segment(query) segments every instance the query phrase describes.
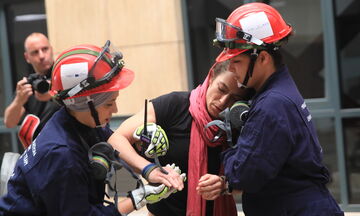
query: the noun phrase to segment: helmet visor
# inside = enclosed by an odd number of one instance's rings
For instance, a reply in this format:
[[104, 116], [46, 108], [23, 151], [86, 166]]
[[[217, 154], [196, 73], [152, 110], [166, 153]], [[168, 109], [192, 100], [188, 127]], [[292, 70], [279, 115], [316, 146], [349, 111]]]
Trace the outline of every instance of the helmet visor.
[[108, 40], [105, 44], [102, 49], [99, 53], [92, 67], [90, 68], [88, 76], [90, 77], [94, 77], [94, 72], [98, 70], [101, 70], [103, 67], [99, 62], [103, 61], [108, 63], [107, 64], [111, 66], [111, 70], [105, 74], [102, 78], [98, 79], [98, 81], [106, 79], [108, 83], [112, 77], [113, 78], [124, 66], [123, 56], [121, 52], [113, 46], [112, 45], [110, 41]]
[[225, 20], [220, 18], [217, 18], [215, 19], [216, 23], [216, 39], [222, 42], [238, 40], [239, 38], [235, 35], [237, 34], [230, 34], [230, 32], [234, 32], [241, 31], [241, 29], [231, 24], [226, 22]]
[[225, 20], [220, 18], [215, 18], [216, 24], [216, 39], [221, 42], [230, 42], [242, 39], [243, 40], [249, 43], [253, 43], [257, 45], [262, 45], [263, 41], [254, 37], [254, 36], [250, 34], [245, 32], [240, 28], [229, 23]]

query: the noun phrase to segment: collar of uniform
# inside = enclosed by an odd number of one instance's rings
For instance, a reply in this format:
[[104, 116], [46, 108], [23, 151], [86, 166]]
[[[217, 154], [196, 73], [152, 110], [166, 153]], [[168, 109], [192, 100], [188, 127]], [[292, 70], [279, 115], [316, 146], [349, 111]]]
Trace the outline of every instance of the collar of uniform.
[[72, 130], [76, 131], [77, 134], [81, 135], [82, 138], [86, 141], [89, 146], [90, 147], [96, 143], [96, 137], [95, 133], [96, 133], [95, 128], [88, 127], [88, 126], [83, 124], [80, 122], [70, 114], [66, 108], [62, 108], [68, 115], [68, 130]]
[[261, 94], [268, 89], [272, 84], [276, 80], [281, 76], [282, 76], [283, 73], [288, 72], [288, 69], [286, 65], [282, 65], [284, 66], [279, 67], [279, 69], [272, 74], [266, 81], [259, 91], [254, 95], [253, 100], [254, 100]]

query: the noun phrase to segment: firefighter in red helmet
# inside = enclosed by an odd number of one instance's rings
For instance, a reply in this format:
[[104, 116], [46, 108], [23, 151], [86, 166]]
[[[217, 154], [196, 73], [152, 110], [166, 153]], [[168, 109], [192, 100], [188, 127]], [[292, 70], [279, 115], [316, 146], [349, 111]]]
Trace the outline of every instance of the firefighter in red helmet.
[[[217, 58], [218, 62], [230, 60], [229, 70], [236, 74], [239, 88], [252, 88], [257, 92], [252, 100], [248, 116], [235, 147], [224, 152], [222, 156], [227, 184], [225, 184], [224, 190], [229, 194], [233, 189], [243, 191], [242, 198], [243, 210], [246, 216], [268, 216], [291, 215], [297, 216], [344, 215], [336, 202], [326, 187], [330, 177], [327, 169], [322, 162], [322, 149], [318, 139], [312, 117], [287, 68], [282, 61], [280, 49], [287, 41], [293, 30], [291, 25], [287, 24], [277, 10], [265, 3], [247, 3], [234, 10], [226, 20], [216, 18], [216, 35], [215, 44], [223, 48], [222, 52]], [[204, 198], [208, 197], [206, 190], [210, 185], [200, 182], [199, 190]]]
[[[19, 159], [8, 184], [8, 194], [0, 198], [0, 215], [124, 215], [149, 203], [153, 203], [169, 196], [176, 189], [167, 187], [163, 184], [151, 185], [143, 185], [141, 181], [119, 157], [119, 153], [111, 145], [106, 142], [112, 132], [108, 124], [113, 113], [117, 112], [116, 100], [119, 94], [119, 90], [126, 88], [134, 80], [134, 73], [130, 70], [125, 68], [121, 53], [112, 48], [109, 40], [102, 48], [92, 45], [81, 45], [75, 46], [61, 53], [53, 66], [51, 92], [55, 100], [65, 106], [54, 114], [40, 133]], [[109, 179], [114, 175], [116, 170], [123, 167], [127, 168], [138, 183], [139, 187], [129, 192], [126, 199], [119, 201], [117, 199], [116, 180], [114, 186]], [[104, 206], [105, 184], [115, 191], [115, 202]], [[186, 178], [174, 164], [166, 167], [180, 174], [180, 178]]]

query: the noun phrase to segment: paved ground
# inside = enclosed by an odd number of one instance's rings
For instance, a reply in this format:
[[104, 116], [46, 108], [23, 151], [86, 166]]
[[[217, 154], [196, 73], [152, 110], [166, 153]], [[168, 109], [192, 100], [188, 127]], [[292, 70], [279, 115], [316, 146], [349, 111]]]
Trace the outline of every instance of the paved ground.
[[[139, 211], [128, 214], [130, 216], [147, 216], [147, 212], [146, 208], [144, 208], [140, 210]], [[344, 216], [360, 216], [360, 213], [355, 213], [348, 212], [344, 214], [346, 215]], [[238, 212], [238, 216], [244, 216], [243, 212]]]

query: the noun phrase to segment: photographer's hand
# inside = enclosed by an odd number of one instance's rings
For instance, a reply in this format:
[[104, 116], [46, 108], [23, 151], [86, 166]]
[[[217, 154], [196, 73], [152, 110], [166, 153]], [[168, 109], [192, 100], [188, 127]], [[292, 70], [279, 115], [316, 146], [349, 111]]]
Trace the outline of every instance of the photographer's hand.
[[4, 116], [4, 123], [7, 128], [12, 128], [16, 126], [19, 123], [20, 119], [25, 112], [25, 108], [23, 106], [28, 100], [29, 97], [33, 94], [32, 87], [31, 85], [27, 83], [27, 79], [25, 77], [17, 83], [16, 90], [16, 95], [14, 99], [10, 105], [5, 109]]
[[31, 84], [28, 84], [27, 80], [25, 77], [17, 83], [16, 90], [16, 96], [14, 100], [14, 102], [18, 103], [19, 106], [23, 106], [28, 100], [28, 99], [33, 93]]

